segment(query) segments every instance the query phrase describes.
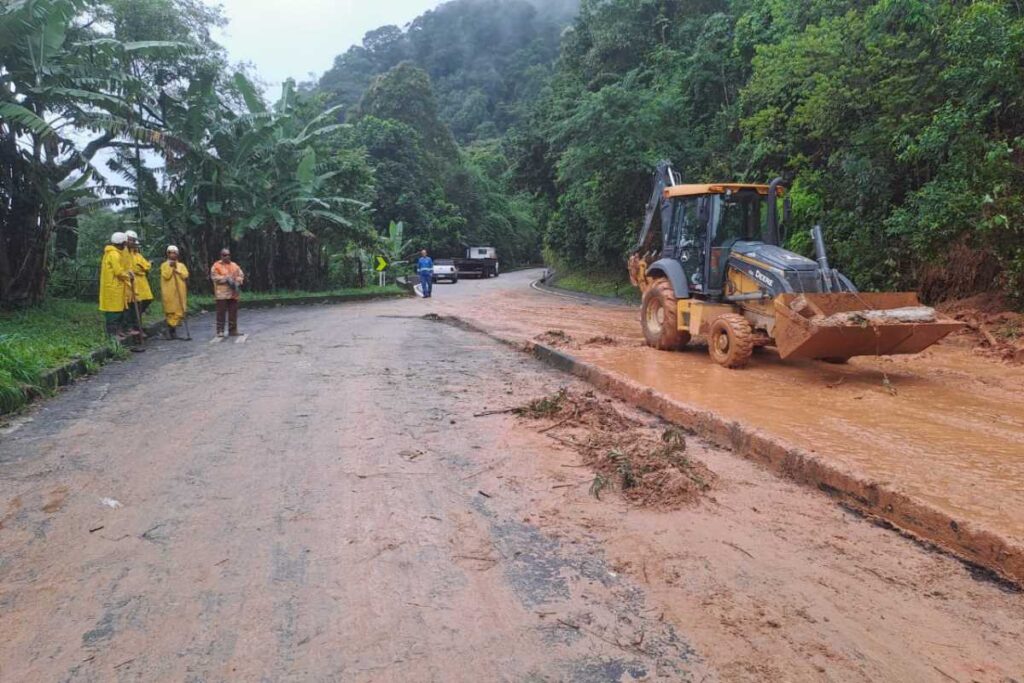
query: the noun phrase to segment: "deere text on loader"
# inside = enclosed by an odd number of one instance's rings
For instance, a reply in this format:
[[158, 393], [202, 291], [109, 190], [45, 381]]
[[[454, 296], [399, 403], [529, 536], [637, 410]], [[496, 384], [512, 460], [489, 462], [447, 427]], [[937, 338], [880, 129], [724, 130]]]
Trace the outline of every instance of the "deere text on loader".
[[[641, 322], [647, 345], [661, 350], [678, 350], [698, 335], [706, 337], [711, 357], [725, 367], [736, 368], [746, 365], [755, 346], [775, 346], [782, 358], [810, 358], [842, 363], [854, 356], [918, 353], [963, 326], [957, 322], [939, 319], [933, 309], [921, 305], [915, 293], [860, 293], [847, 277], [829, 266], [820, 225], [813, 230], [817, 262], [782, 248], [782, 228], [791, 213], [780, 178], [768, 184], [682, 184], [669, 162], [659, 163], [642, 233], [629, 261], [630, 280], [643, 291]], [[777, 206], [782, 198], [782, 220]]]

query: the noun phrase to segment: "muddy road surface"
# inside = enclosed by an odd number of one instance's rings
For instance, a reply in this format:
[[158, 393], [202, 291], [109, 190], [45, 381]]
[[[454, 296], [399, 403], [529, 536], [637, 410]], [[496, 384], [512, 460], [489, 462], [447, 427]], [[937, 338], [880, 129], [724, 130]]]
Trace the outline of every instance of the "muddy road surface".
[[[1024, 681], [1024, 599], [1019, 592], [837, 507], [821, 494], [790, 484], [729, 453], [688, 438], [685, 454], [714, 474], [714, 485], [680, 506], [631, 504], [612, 484], [597, 498], [590, 493], [595, 479], [561, 420], [528, 419], [501, 411], [566, 390], [585, 396], [589, 388], [483, 335], [421, 318], [446, 306], [483, 307], [517, 277], [438, 287], [436, 299], [242, 313], [245, 340], [209, 343], [210, 319], [194, 321], [195, 342], [155, 342], [147, 354], [106, 368], [4, 428], [0, 441], [0, 681], [715, 681], [805, 680]], [[590, 399], [657, 434], [667, 425], [595, 393]]]
[[461, 299], [469, 290], [431, 300], [432, 307], [516, 343], [539, 341], [560, 349], [585, 362], [727, 422], [735, 421], [766, 435], [771, 441], [809, 453], [848, 478], [891, 491], [913, 502], [912, 510], [896, 510], [891, 518], [917, 519], [922, 527], [947, 530], [931, 540], [964, 549], [969, 556], [1016, 572], [1017, 580], [1024, 580], [1024, 411], [1024, 365], [999, 362], [972, 353], [952, 339], [917, 355], [882, 358], [856, 358], [842, 367], [815, 361], [781, 361], [772, 348], [757, 352], [748, 367], [738, 372], [715, 365], [698, 341], [682, 352], [668, 353], [644, 347], [636, 307], [602, 305], [536, 291], [529, 286], [540, 270], [509, 274], [479, 285], [487, 293], [475, 303]]

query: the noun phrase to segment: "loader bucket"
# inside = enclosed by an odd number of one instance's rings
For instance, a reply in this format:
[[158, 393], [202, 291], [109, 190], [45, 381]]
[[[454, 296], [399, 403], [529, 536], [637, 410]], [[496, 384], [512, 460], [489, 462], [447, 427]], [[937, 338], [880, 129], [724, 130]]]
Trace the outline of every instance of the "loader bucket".
[[921, 352], [951, 333], [962, 328], [963, 324], [938, 317], [933, 309], [922, 306], [915, 293], [843, 293], [826, 294], [782, 294], [774, 302], [776, 316], [773, 334], [781, 358], [846, 358], [855, 356], [909, 354]]

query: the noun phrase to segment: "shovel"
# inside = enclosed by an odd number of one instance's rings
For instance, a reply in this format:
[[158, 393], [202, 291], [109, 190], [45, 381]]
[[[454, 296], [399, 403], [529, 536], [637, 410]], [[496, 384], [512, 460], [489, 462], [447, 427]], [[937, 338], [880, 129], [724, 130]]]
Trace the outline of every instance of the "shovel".
[[175, 289], [179, 304], [182, 309], [183, 321], [185, 328], [186, 336], [182, 341], [191, 341], [192, 339], [189, 328], [187, 309], [185, 308], [184, 301], [179, 285], [179, 280], [176, 270], [173, 276], [174, 278]]

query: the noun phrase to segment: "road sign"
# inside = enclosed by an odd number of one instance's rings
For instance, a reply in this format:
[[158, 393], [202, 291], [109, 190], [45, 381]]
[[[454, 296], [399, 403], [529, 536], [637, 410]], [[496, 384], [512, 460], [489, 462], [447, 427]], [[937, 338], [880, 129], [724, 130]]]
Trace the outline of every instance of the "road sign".
[[376, 258], [376, 272], [382, 272], [388, 268], [390, 264], [386, 258], [382, 256], [378, 255]]

